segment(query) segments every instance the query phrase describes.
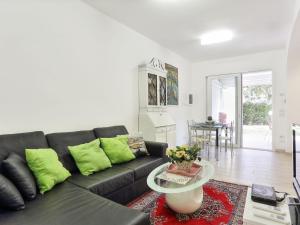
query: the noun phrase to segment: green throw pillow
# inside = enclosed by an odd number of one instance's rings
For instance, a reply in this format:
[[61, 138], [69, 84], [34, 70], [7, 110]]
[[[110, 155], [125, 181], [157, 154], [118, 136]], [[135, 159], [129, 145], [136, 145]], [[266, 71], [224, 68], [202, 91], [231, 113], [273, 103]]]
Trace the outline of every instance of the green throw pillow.
[[113, 138], [101, 138], [101, 145], [112, 164], [117, 164], [130, 161], [131, 160], [135, 159], [135, 157], [134, 155], [127, 144], [128, 138], [127, 139], [127, 141], [125, 141], [126, 139], [123, 137], [115, 137]]
[[82, 144], [75, 146], [68, 146], [68, 148], [71, 154], [75, 161], [77, 166], [81, 173], [82, 174], [87, 176], [95, 172], [111, 167], [111, 163], [104, 151], [100, 147], [100, 141], [101, 140], [97, 139], [93, 141], [88, 143]]
[[114, 138], [120, 141], [124, 144], [128, 145], [128, 143], [129, 135], [119, 135], [115, 137]]
[[63, 167], [62, 163], [59, 160], [56, 152], [53, 149], [50, 148], [46, 149], [25, 149], [26, 160], [29, 167], [32, 171], [37, 181], [40, 191], [42, 194], [50, 190], [58, 183], [65, 181], [71, 175], [69, 171]]

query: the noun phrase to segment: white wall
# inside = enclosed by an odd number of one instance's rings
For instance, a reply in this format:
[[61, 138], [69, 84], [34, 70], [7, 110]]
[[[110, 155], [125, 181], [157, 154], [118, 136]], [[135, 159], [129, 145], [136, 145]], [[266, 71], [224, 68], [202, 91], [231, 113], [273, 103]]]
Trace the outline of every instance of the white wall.
[[193, 107], [193, 119], [200, 120], [204, 120], [206, 111], [206, 82], [205, 77], [211, 75], [216, 75], [238, 73], [265, 70], [272, 70], [273, 74], [273, 119], [274, 123], [273, 128], [273, 148], [280, 150], [286, 149], [286, 130], [284, 129], [286, 122], [286, 107], [285, 103], [286, 87], [286, 73], [285, 69], [286, 65], [286, 58], [285, 50], [275, 50], [273, 51], [260, 53], [230, 58], [226, 58], [195, 63], [192, 66], [192, 89], [195, 96], [195, 103]]
[[300, 0], [297, 0], [295, 11], [293, 17], [293, 22], [288, 44], [286, 51], [287, 51], [287, 110], [288, 114], [287, 125], [287, 133], [289, 134], [288, 143], [288, 149], [292, 149], [291, 126], [292, 123], [296, 123], [300, 124], [300, 65], [300, 8]]
[[180, 106], [170, 108], [171, 113], [178, 123], [177, 129], [178, 133], [177, 141], [179, 145], [187, 141], [186, 119], [190, 108], [182, 104], [189, 89], [190, 63], [186, 60], [154, 42], [106, 16], [80, 0], [11, 0], [9, 1], [0, 1], [0, 102], [0, 133], [10, 133], [37, 130], [42, 130], [46, 132], [69, 131], [81, 129], [89, 129], [99, 126], [125, 124], [130, 132], [135, 132], [137, 128], [138, 108], [138, 65], [147, 62], [154, 56], [179, 68]]

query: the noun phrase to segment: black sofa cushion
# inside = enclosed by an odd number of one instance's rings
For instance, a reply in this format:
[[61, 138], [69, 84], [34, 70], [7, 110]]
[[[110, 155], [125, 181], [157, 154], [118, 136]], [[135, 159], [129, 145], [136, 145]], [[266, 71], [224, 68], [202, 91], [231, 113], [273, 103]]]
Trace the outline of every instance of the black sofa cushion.
[[144, 156], [145, 157], [141, 157], [127, 163], [126, 163], [119, 165], [118, 166], [118, 167], [132, 169], [134, 172], [134, 179], [137, 180], [138, 180], [142, 178], [147, 177], [152, 170], [161, 165], [165, 162], [164, 161], [163, 159], [158, 157]]
[[151, 156], [161, 157], [165, 160], [163, 161], [166, 162], [168, 161], [168, 157], [166, 155], [166, 151], [168, 147], [168, 144], [166, 143], [157, 142], [149, 141], [145, 141], [145, 143], [147, 150]]
[[35, 179], [24, 159], [14, 153], [11, 153], [8, 157], [7, 159], [3, 160], [2, 165], [3, 169], [3, 173], [11, 180], [18, 189], [24, 198], [29, 199], [33, 199], [36, 197], [37, 191], [35, 180]]
[[73, 146], [85, 143], [91, 142], [91, 141], [96, 139], [96, 138], [93, 131], [92, 130], [88, 130], [86, 131], [79, 131], [71, 132], [57, 133], [47, 134], [46, 137], [48, 141], [50, 147], [54, 149], [57, 153], [59, 157], [65, 168], [71, 172], [77, 172], [78, 170], [74, 160], [70, 154], [68, 150], [68, 146]]
[[43, 132], [39, 131], [34, 132], [22, 133], [14, 134], [0, 135], [0, 172], [2, 171], [2, 167], [1, 165], [3, 160], [8, 157], [8, 155], [12, 152], [13, 152], [19, 155], [23, 158], [25, 159], [25, 148], [47, 148], [48, 144], [45, 136]]
[[134, 183], [134, 173], [133, 171], [129, 169], [116, 166], [112, 166], [114, 167], [108, 169], [88, 176], [84, 176], [78, 173], [79, 174], [74, 174], [67, 180], [70, 182], [78, 186], [89, 190], [96, 194], [101, 195], [105, 195], [113, 192], [125, 186], [130, 185]]
[[67, 182], [65, 182], [56, 186], [53, 190], [43, 195], [38, 195], [35, 201], [26, 202], [26, 209], [21, 211], [15, 212], [4, 210], [0, 211], [0, 224], [3, 225], [80, 225], [117, 225], [121, 224], [136, 225], [140, 225], [149, 224], [149, 219], [147, 215], [143, 213], [127, 208], [111, 201], [101, 197]]
[[95, 128], [94, 130], [95, 136], [98, 138], [107, 138], [114, 137], [118, 135], [123, 135], [128, 134], [128, 132], [125, 126], [109, 126], [111, 127]]
[[[0, 176], [0, 207], [6, 208], [12, 210], [20, 210], [25, 208], [24, 200], [23, 199], [20, 193], [10, 180], [9, 180], [4, 176], [1, 173]], [[2, 224], [1, 222], [0, 220], [0, 224]], [[1, 218], [1, 214], [0, 216]]]

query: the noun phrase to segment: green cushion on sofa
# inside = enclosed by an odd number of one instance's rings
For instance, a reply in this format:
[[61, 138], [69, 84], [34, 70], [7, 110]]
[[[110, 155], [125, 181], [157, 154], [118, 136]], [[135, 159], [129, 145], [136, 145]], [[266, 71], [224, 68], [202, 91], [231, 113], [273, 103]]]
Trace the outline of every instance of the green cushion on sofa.
[[114, 138], [118, 140], [127, 145], [128, 145], [128, 141], [129, 135], [125, 134], [127, 135], [119, 135], [115, 137]]
[[97, 139], [88, 143], [82, 144], [75, 146], [68, 146], [68, 148], [71, 154], [75, 161], [77, 166], [81, 173], [82, 174], [87, 176], [95, 172], [103, 170], [107, 168], [111, 167], [111, 163], [104, 151], [100, 147], [100, 141], [101, 140]]
[[135, 159], [135, 157], [128, 145], [127, 142], [125, 142], [124, 138], [116, 137], [112, 138], [101, 138], [101, 145], [112, 164], [117, 164], [130, 161], [131, 160]]
[[62, 163], [59, 160], [56, 152], [50, 148], [45, 149], [25, 149], [26, 160], [29, 167], [32, 171], [37, 181], [40, 191], [42, 194], [47, 191], [51, 190], [56, 184], [64, 181], [71, 175], [69, 171], [63, 167]]

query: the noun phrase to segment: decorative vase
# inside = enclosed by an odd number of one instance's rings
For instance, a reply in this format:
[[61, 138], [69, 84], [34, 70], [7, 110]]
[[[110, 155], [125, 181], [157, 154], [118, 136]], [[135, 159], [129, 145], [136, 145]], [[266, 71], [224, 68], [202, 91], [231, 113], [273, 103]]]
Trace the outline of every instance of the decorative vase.
[[180, 170], [188, 172], [190, 172], [191, 169], [194, 162], [195, 161], [185, 161], [185, 160], [181, 162], [176, 162], [177, 169]]

